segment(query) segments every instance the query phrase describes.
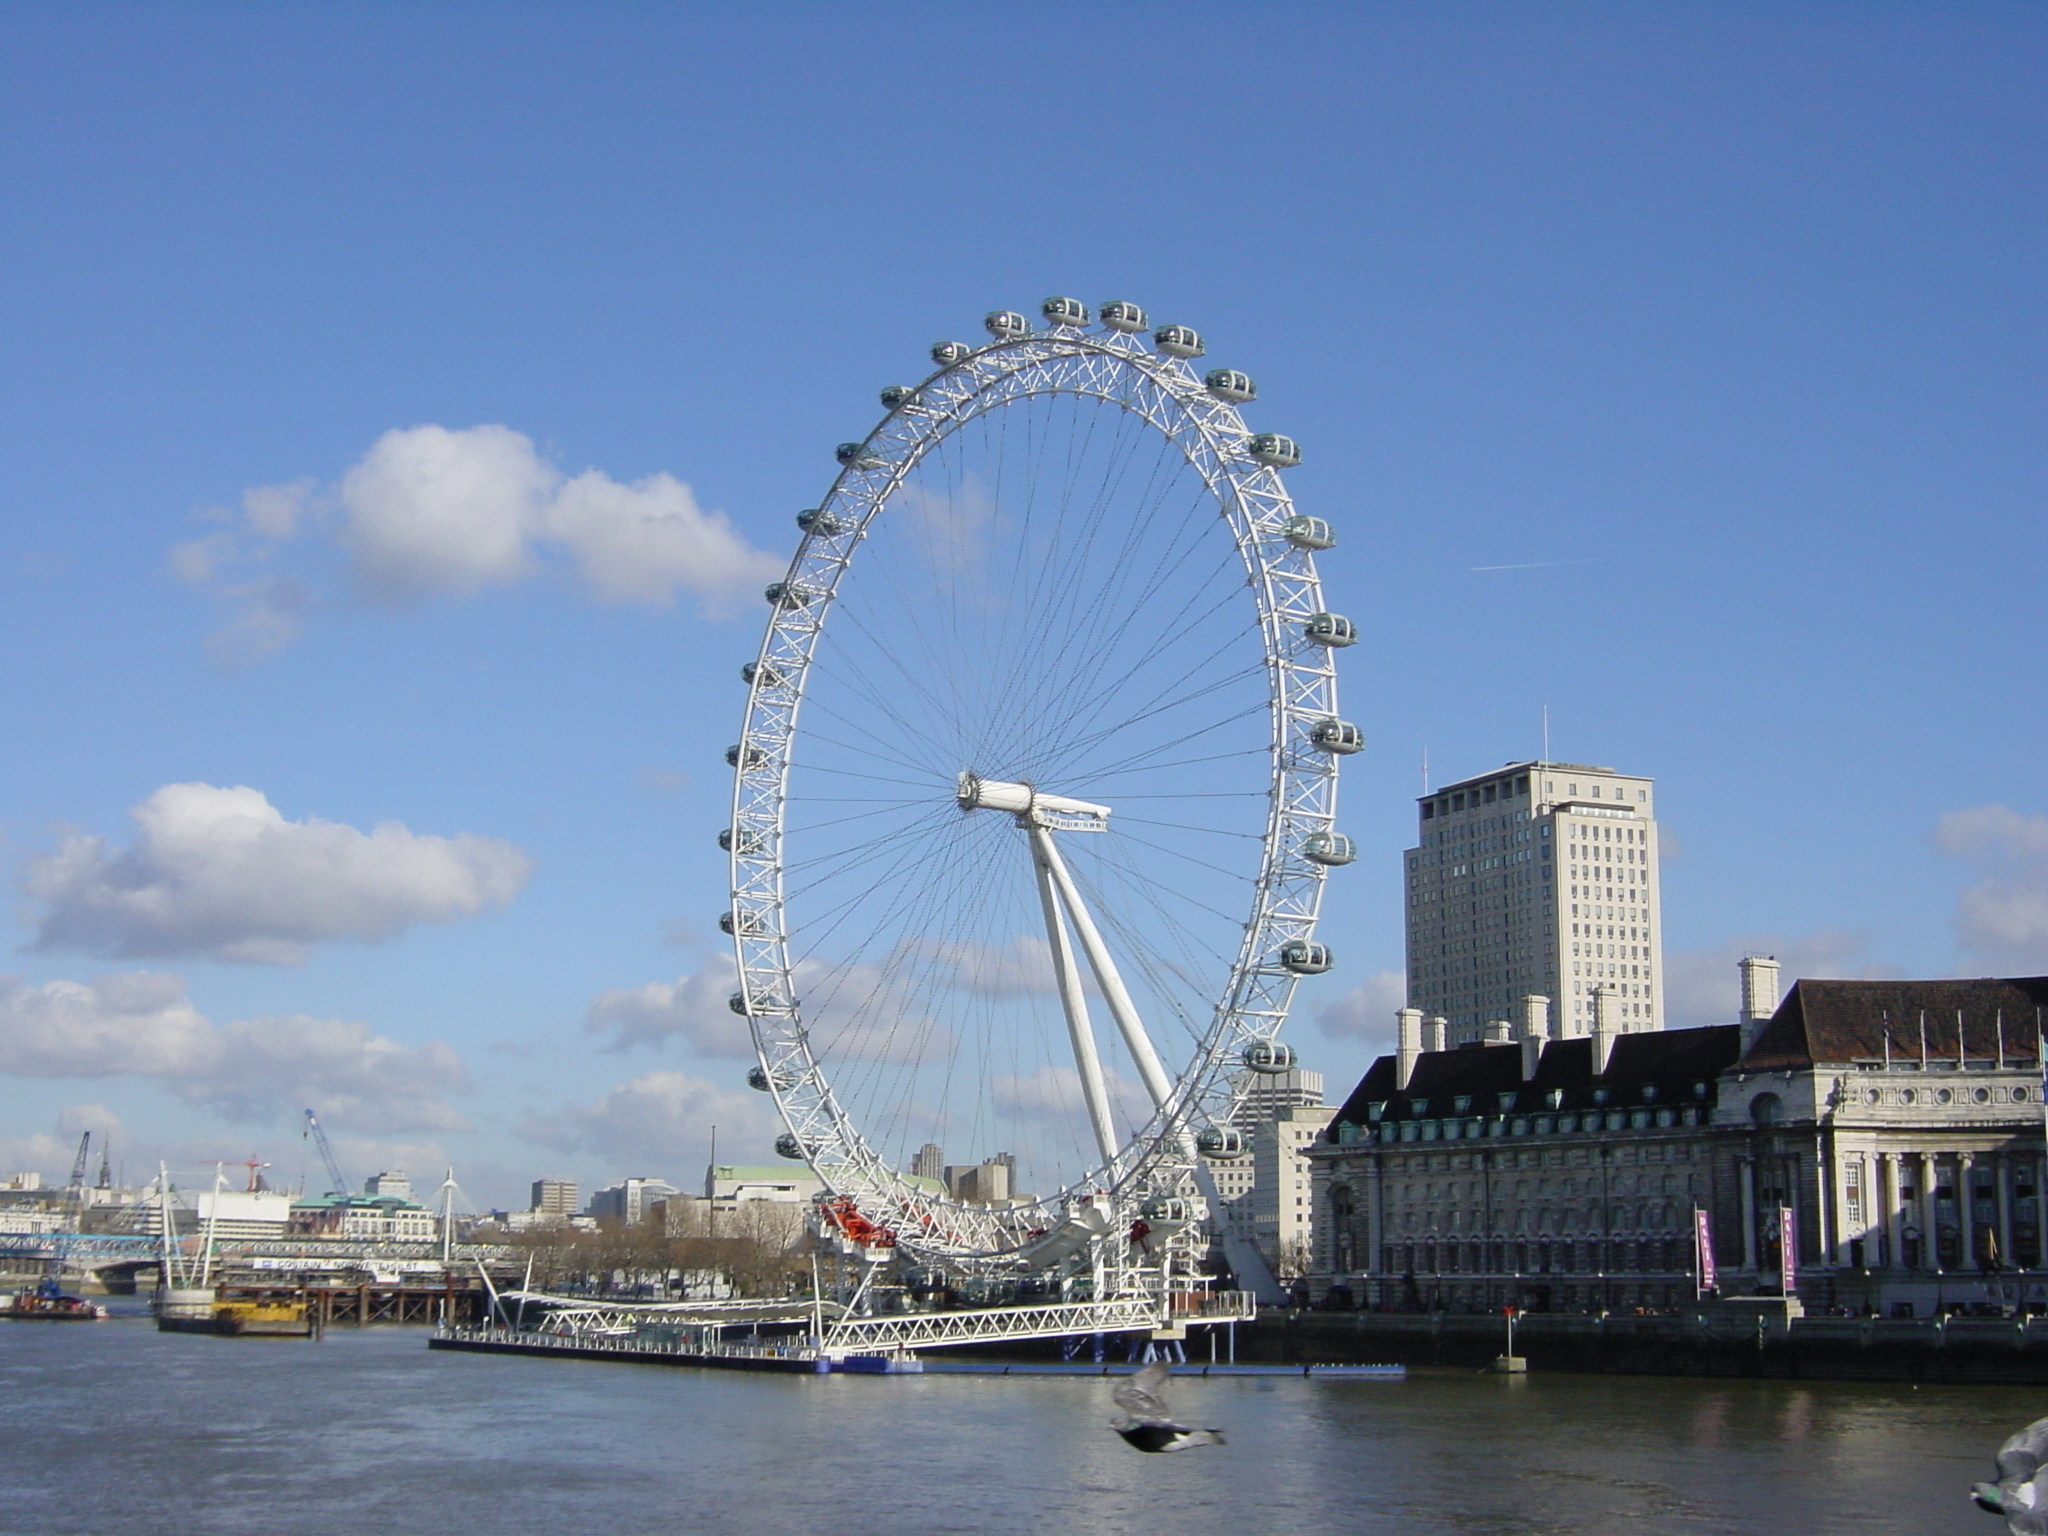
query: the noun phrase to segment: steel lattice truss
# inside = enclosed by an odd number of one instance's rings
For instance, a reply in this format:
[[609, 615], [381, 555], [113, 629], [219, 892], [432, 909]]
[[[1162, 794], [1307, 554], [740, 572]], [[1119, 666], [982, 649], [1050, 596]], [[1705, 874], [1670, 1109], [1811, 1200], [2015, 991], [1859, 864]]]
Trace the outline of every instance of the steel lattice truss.
[[[1080, 1201], [1108, 1194], [1126, 1213], [1146, 1199], [1193, 1197], [1194, 1132], [1227, 1121], [1233, 1108], [1228, 1078], [1248, 1047], [1278, 1039], [1298, 977], [1280, 961], [1283, 946], [1312, 939], [1326, 870], [1303, 852], [1310, 839], [1334, 833], [1337, 762], [1310, 734], [1339, 715], [1331, 649], [1305, 638], [1305, 625], [1324, 610], [1313, 554], [1284, 535], [1295, 512], [1278, 469], [1254, 456], [1252, 434], [1235, 405], [1214, 396], [1185, 360], [1149, 351], [1139, 338], [1113, 330], [1056, 324], [968, 351], [909, 391], [847, 460], [771, 598], [772, 614], [754, 666], [737, 760], [731, 827], [731, 925], [741, 985], [733, 1006], [748, 1017], [767, 1085], [797, 1147], [833, 1195], [846, 1196], [920, 1260], [972, 1272], [1015, 1266], [1017, 1249]], [[1200, 476], [1241, 557], [1265, 650], [1270, 707], [1270, 793], [1254, 898], [1227, 985], [1171, 1097], [1110, 1162], [1035, 1206], [997, 1211], [937, 1198], [906, 1180], [877, 1153], [843, 1107], [815, 1056], [795, 988], [784, 910], [784, 812], [806, 681], [839, 585], [885, 505], [934, 446], [982, 415], [1036, 397], [1061, 394], [1103, 401], [1143, 420]]]

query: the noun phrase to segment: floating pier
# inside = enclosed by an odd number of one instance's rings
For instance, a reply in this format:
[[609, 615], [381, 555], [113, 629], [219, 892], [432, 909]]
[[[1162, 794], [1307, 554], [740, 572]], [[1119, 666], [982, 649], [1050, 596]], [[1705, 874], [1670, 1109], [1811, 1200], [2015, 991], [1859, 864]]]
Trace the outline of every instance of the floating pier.
[[[1290, 1377], [1294, 1378], [1402, 1380], [1407, 1376], [1407, 1366], [1396, 1364], [1173, 1364], [1175, 1379], [1250, 1377]], [[947, 1361], [925, 1361], [921, 1369], [928, 1374], [1015, 1376], [1073, 1376], [1096, 1377], [1131, 1374], [1142, 1368], [1135, 1364], [1103, 1364], [1068, 1362]]]
[[[1132, 1374], [1141, 1367], [1134, 1363], [1033, 1362], [928, 1360], [908, 1351], [852, 1353], [822, 1349], [794, 1335], [788, 1343], [720, 1343], [624, 1333], [613, 1335], [457, 1325], [438, 1328], [428, 1341], [431, 1349], [782, 1373], [879, 1375], [922, 1374], [1005, 1376], [1103, 1377]], [[1271, 1377], [1398, 1380], [1407, 1376], [1406, 1366], [1389, 1364], [1187, 1364], [1174, 1367], [1180, 1378]]]
[[813, 1374], [901, 1374], [922, 1372], [922, 1362], [910, 1355], [832, 1355], [809, 1344], [714, 1343], [621, 1334], [565, 1333], [460, 1325], [438, 1328], [428, 1341], [430, 1349], [641, 1363], [718, 1369]]

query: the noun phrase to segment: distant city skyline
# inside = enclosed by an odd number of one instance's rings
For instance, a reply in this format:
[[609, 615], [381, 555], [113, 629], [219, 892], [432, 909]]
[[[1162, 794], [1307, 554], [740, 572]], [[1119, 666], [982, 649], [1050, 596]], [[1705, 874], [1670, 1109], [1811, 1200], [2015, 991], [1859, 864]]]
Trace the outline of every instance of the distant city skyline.
[[[2048, 805], [2038, 776], [2040, 615], [2021, 578], [2043, 565], [2038, 167], [2048, 18], [2035, 8], [1534, 8], [1483, 2], [1261, 15], [1205, 4], [1127, 12], [1117, 35], [1153, 62], [1127, 79], [1049, 62], [1027, 107], [992, 95], [992, 60], [1051, 55], [1040, 23], [1002, 11], [897, 12], [501, 11], [483, 31], [457, 12], [11, 9], [0, 17], [9, 208], [0, 330], [15, 379], [0, 516], [0, 844], [13, 894], [0, 988], [0, 1170], [62, 1175], [87, 1129], [128, 1173], [260, 1159], [277, 1187], [325, 1185], [302, 1115], [314, 1108], [347, 1175], [452, 1167], [475, 1204], [521, 1209], [536, 1178], [599, 1190], [720, 1160], [765, 1166], [779, 1128], [729, 997], [727, 765], [771, 582], [882, 389], [926, 376], [931, 345], [1055, 294], [1128, 299], [1203, 333], [1211, 361], [1256, 377], [1258, 422], [1302, 445], [1289, 492], [1340, 536], [1318, 560], [1328, 601], [1359, 629], [1340, 666], [1342, 708], [1369, 746], [1344, 762], [1339, 819], [1359, 858], [1331, 875], [1318, 932], [1337, 964], [1302, 983], [1287, 1036], [1303, 1065], [1348, 1084], [1386, 1047], [1405, 992], [1403, 856], [1421, 783], [1543, 757], [1612, 764], [1657, 783], [1663, 1015], [1674, 1026], [1732, 1019], [1734, 959], [1764, 949], [1795, 978], [2048, 972]], [[916, 173], [879, 171], [878, 133], [921, 130]], [[1026, 1142], [915, 1127], [965, 1160]]]

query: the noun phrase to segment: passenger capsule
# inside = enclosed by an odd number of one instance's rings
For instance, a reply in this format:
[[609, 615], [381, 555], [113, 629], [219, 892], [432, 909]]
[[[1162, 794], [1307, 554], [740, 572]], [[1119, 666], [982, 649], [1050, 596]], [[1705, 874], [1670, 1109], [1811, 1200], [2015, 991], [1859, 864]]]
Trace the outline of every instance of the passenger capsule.
[[1256, 388], [1252, 378], [1240, 371], [1220, 368], [1210, 371], [1205, 377], [1205, 388], [1210, 395], [1222, 401], [1237, 404], [1249, 402], [1256, 398]]
[[801, 583], [775, 582], [763, 590], [767, 601], [776, 606], [786, 609], [800, 608], [814, 601], [818, 595], [815, 591]]
[[1336, 755], [1349, 755], [1363, 750], [1365, 743], [1362, 733], [1354, 723], [1332, 717], [1321, 721], [1311, 730], [1309, 739], [1312, 745], [1319, 750]]
[[956, 366], [971, 356], [975, 349], [968, 344], [955, 341], [942, 341], [934, 345], [930, 350], [931, 357], [941, 368], [950, 368]]
[[1247, 454], [1260, 464], [1276, 468], [1290, 468], [1298, 466], [1301, 460], [1298, 444], [1292, 439], [1283, 435], [1271, 433], [1262, 433], [1252, 436], [1246, 446]]
[[794, 1161], [805, 1161], [809, 1155], [802, 1142], [792, 1133], [785, 1132], [776, 1138], [774, 1148], [778, 1156]]
[[1171, 1222], [1186, 1222], [1193, 1218], [1193, 1209], [1188, 1201], [1175, 1197], [1162, 1197], [1145, 1202], [1140, 1208], [1140, 1216], [1150, 1223]]
[[767, 1092], [773, 1088], [785, 1091], [795, 1085], [796, 1077], [786, 1070], [780, 1070], [772, 1074], [758, 1064], [748, 1070], [746, 1077], [747, 1085], [756, 1091]]
[[1312, 615], [1304, 624], [1305, 638], [1314, 643], [1333, 648], [1343, 648], [1355, 644], [1358, 638], [1355, 626], [1348, 618], [1333, 613], [1323, 612]]
[[728, 853], [737, 852], [743, 855], [749, 855], [758, 852], [761, 845], [760, 834], [747, 829], [728, 829], [720, 831], [717, 837], [718, 846]]
[[1122, 300], [1105, 301], [1099, 306], [1098, 315], [1102, 324], [1112, 330], [1127, 334], [1133, 334], [1145, 330], [1149, 323], [1145, 311], [1138, 305]]
[[1178, 325], [1166, 325], [1153, 332], [1154, 348], [1163, 355], [1181, 359], [1192, 359], [1202, 356], [1205, 350], [1200, 334], [1191, 328]]
[[879, 394], [880, 403], [887, 409], [893, 411], [914, 399], [917, 393], [914, 387], [896, 385], [883, 388]]
[[1337, 540], [1330, 522], [1318, 517], [1298, 514], [1288, 518], [1282, 528], [1282, 535], [1291, 544], [1297, 548], [1313, 551], [1327, 550], [1336, 546]]
[[1318, 975], [1329, 971], [1334, 965], [1333, 955], [1328, 946], [1314, 941], [1294, 940], [1280, 946], [1279, 959], [1283, 968], [1296, 975]]
[[859, 442], [842, 442], [835, 448], [835, 457], [840, 464], [858, 470], [871, 469], [879, 466], [884, 462], [883, 458]]
[[1336, 867], [1350, 864], [1356, 860], [1356, 846], [1348, 835], [1331, 832], [1317, 832], [1305, 838], [1302, 847], [1303, 856], [1314, 863], [1328, 867]]
[[832, 537], [843, 531], [846, 524], [834, 513], [821, 509], [807, 509], [797, 515], [796, 522], [801, 530], [822, 537]]
[[744, 993], [734, 993], [728, 997], [728, 1006], [730, 1011], [738, 1015], [745, 1016], [749, 1013], [748, 1001]]
[[1078, 327], [1088, 325], [1090, 316], [1087, 306], [1077, 299], [1065, 297], [1053, 297], [1045, 300], [1041, 307], [1041, 312], [1048, 323], [1058, 326]]
[[781, 670], [772, 663], [747, 662], [740, 669], [741, 680], [751, 687], [757, 684], [764, 687], [774, 687], [780, 685], [783, 680]]
[[1245, 1138], [1242, 1132], [1232, 1127], [1210, 1127], [1198, 1132], [1196, 1139], [1197, 1150], [1204, 1156], [1216, 1160], [1234, 1159], [1243, 1156], [1247, 1149]]
[[743, 765], [748, 769], [755, 769], [764, 765], [768, 759], [766, 751], [758, 746], [748, 745], [743, 753], [741, 745], [735, 744], [727, 749], [725, 756], [728, 766], [739, 768]]
[[1241, 1058], [1248, 1069], [1263, 1074], [1278, 1074], [1290, 1071], [1296, 1066], [1295, 1054], [1289, 1045], [1277, 1041], [1257, 1041], [1245, 1047]]
[[984, 318], [984, 325], [991, 335], [1000, 341], [1014, 340], [1031, 334], [1032, 327], [1027, 318], [1019, 313], [1010, 311], [993, 311]]
[[721, 931], [730, 936], [738, 934], [750, 936], [758, 935], [766, 930], [758, 914], [744, 910], [736, 914], [729, 910], [720, 914], [718, 924]]

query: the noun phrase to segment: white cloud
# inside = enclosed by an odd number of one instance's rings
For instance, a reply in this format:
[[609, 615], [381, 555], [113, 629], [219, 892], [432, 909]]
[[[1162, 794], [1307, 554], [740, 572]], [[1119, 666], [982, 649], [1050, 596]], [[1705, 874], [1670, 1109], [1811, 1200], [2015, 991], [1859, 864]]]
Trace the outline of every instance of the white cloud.
[[[1069, 1066], [1047, 1064], [1028, 1074], [998, 1074], [990, 1079], [991, 1103], [999, 1114], [1047, 1120], [1078, 1119], [1086, 1113], [1078, 1070]], [[1104, 1078], [1114, 1122], [1133, 1127], [1143, 1125], [1153, 1113], [1150, 1101], [1140, 1084], [1109, 1071]]]
[[456, 1053], [439, 1042], [411, 1048], [374, 1033], [365, 1023], [292, 1016], [212, 1023], [190, 1003], [179, 976], [129, 972], [84, 983], [60, 980], [33, 986], [17, 976], [0, 976], [0, 1073], [36, 1078], [133, 1076], [156, 1080], [184, 1099], [229, 1120], [268, 1122], [311, 1108], [363, 1130], [452, 1130], [466, 1125], [442, 1095], [463, 1085], [463, 1065]]
[[600, 597], [611, 602], [668, 605], [679, 588], [700, 597], [712, 611], [726, 611], [735, 596], [779, 575], [783, 563], [745, 543], [723, 514], [701, 510], [689, 486], [663, 473], [626, 485], [590, 469], [562, 485], [546, 511], [545, 532], [569, 550], [585, 583]]
[[110, 1138], [125, 1145], [128, 1133], [117, 1115], [100, 1104], [90, 1103], [65, 1107], [57, 1116], [55, 1135], [44, 1132], [0, 1137], [0, 1172], [33, 1171], [45, 1174], [46, 1182], [66, 1178], [77, 1153], [80, 1135], [89, 1131], [93, 1137], [87, 1167], [88, 1181], [96, 1178], [99, 1159]]
[[900, 520], [933, 569], [943, 573], [962, 573], [984, 561], [992, 542], [988, 535], [996, 516], [995, 502], [978, 478], [969, 474], [958, 491], [910, 483], [901, 488], [889, 509], [891, 520]]
[[428, 425], [386, 432], [342, 478], [339, 495], [344, 515], [338, 537], [351, 556], [353, 581], [373, 601], [400, 604], [437, 594], [468, 594], [488, 585], [516, 581], [530, 569], [529, 542], [541, 532], [545, 509], [560, 481], [560, 472], [539, 458], [528, 438], [503, 426], [487, 425], [460, 431]]
[[1315, 1010], [1316, 1025], [1325, 1036], [1342, 1039], [1354, 1039], [1392, 1049], [1395, 1032], [1395, 1014], [1406, 1002], [1405, 976], [1399, 971], [1387, 970], [1373, 973], [1345, 993], [1318, 1006]]
[[[1041, 937], [1025, 933], [1000, 946], [971, 940], [920, 940], [906, 946], [906, 953], [938, 962], [945, 970], [949, 983], [975, 995], [987, 997], [1053, 996], [1056, 989], [1049, 942]], [[1093, 975], [1083, 968], [1084, 984], [1094, 991]]]
[[612, 1036], [606, 1049], [622, 1052], [642, 1046], [657, 1046], [674, 1035], [681, 1035], [698, 1054], [716, 1058], [753, 1060], [755, 1052], [747, 1019], [732, 1012], [727, 1001], [737, 988], [737, 971], [731, 960], [722, 958], [671, 983], [651, 982], [638, 987], [610, 989], [599, 994], [589, 1006], [585, 1027], [592, 1032]]
[[221, 585], [215, 593], [229, 617], [205, 642], [209, 658], [223, 667], [234, 668], [248, 665], [286, 647], [303, 633], [310, 614], [317, 605], [314, 595], [301, 582], [286, 576], [270, 575], [246, 582]]
[[[882, 968], [861, 964], [833, 967], [806, 960], [794, 970], [798, 1001], [818, 1057], [828, 1065], [845, 1060], [915, 1062], [939, 1059], [954, 1047], [953, 1034], [916, 1010]], [[729, 958], [721, 957], [676, 980], [604, 991], [590, 1003], [584, 1027], [593, 1033], [611, 1035], [608, 1050], [626, 1051], [680, 1036], [700, 1055], [747, 1061], [756, 1056], [747, 1019], [731, 1010], [728, 999], [738, 990], [737, 969]]]
[[779, 1125], [767, 1098], [745, 1089], [728, 1089], [679, 1071], [663, 1070], [646, 1073], [616, 1087], [592, 1103], [530, 1116], [517, 1127], [517, 1134], [533, 1143], [561, 1153], [589, 1152], [637, 1172], [662, 1171], [671, 1181], [686, 1189], [696, 1182], [691, 1175], [708, 1158], [710, 1126], [718, 1125], [722, 1156], [737, 1161], [761, 1161]]
[[260, 791], [245, 787], [222, 788], [197, 783], [163, 786], [130, 813], [139, 831], [132, 847], [117, 850], [102, 837], [72, 833], [27, 865], [23, 882], [27, 894], [44, 906], [32, 948], [39, 951], [71, 950], [122, 958], [195, 956], [267, 964], [300, 964], [313, 944], [340, 939], [385, 941], [415, 923], [448, 921], [507, 904], [526, 882], [531, 861], [510, 843], [466, 834], [446, 837], [414, 833], [398, 822], [381, 823], [370, 832], [322, 820], [287, 821]]
[[1755, 934], [1733, 938], [1706, 949], [1666, 953], [1664, 1001], [1667, 1027], [1683, 1028], [1735, 1022], [1740, 1006], [1739, 961], [1747, 955], [1768, 955], [1779, 959], [1781, 987], [1788, 990], [1796, 979], [1876, 979], [1896, 976], [1898, 971], [1868, 957], [1866, 936], [1847, 930], [1823, 928], [1802, 936]]
[[748, 544], [723, 513], [702, 509], [688, 485], [663, 472], [626, 484], [592, 468], [571, 476], [538, 452], [530, 438], [500, 424], [454, 429], [428, 424], [384, 433], [332, 489], [301, 483], [251, 488], [235, 510], [213, 509], [205, 515], [217, 528], [172, 550], [169, 563], [179, 579], [208, 591], [229, 616], [208, 647], [217, 662], [244, 664], [290, 643], [321, 602], [310, 586], [269, 569], [291, 543], [310, 534], [346, 556], [349, 584], [364, 601], [394, 608], [516, 583], [554, 564], [567, 564], [590, 593], [602, 601], [667, 606], [687, 592], [710, 614], [722, 614], [781, 571], [784, 562]]
[[1948, 813], [1938, 824], [1934, 839], [1939, 850], [1974, 867], [1976, 878], [1960, 894], [1954, 923], [1962, 949], [1997, 970], [2031, 971], [2048, 965], [2048, 815], [2020, 813], [2004, 805], [1989, 805]]

